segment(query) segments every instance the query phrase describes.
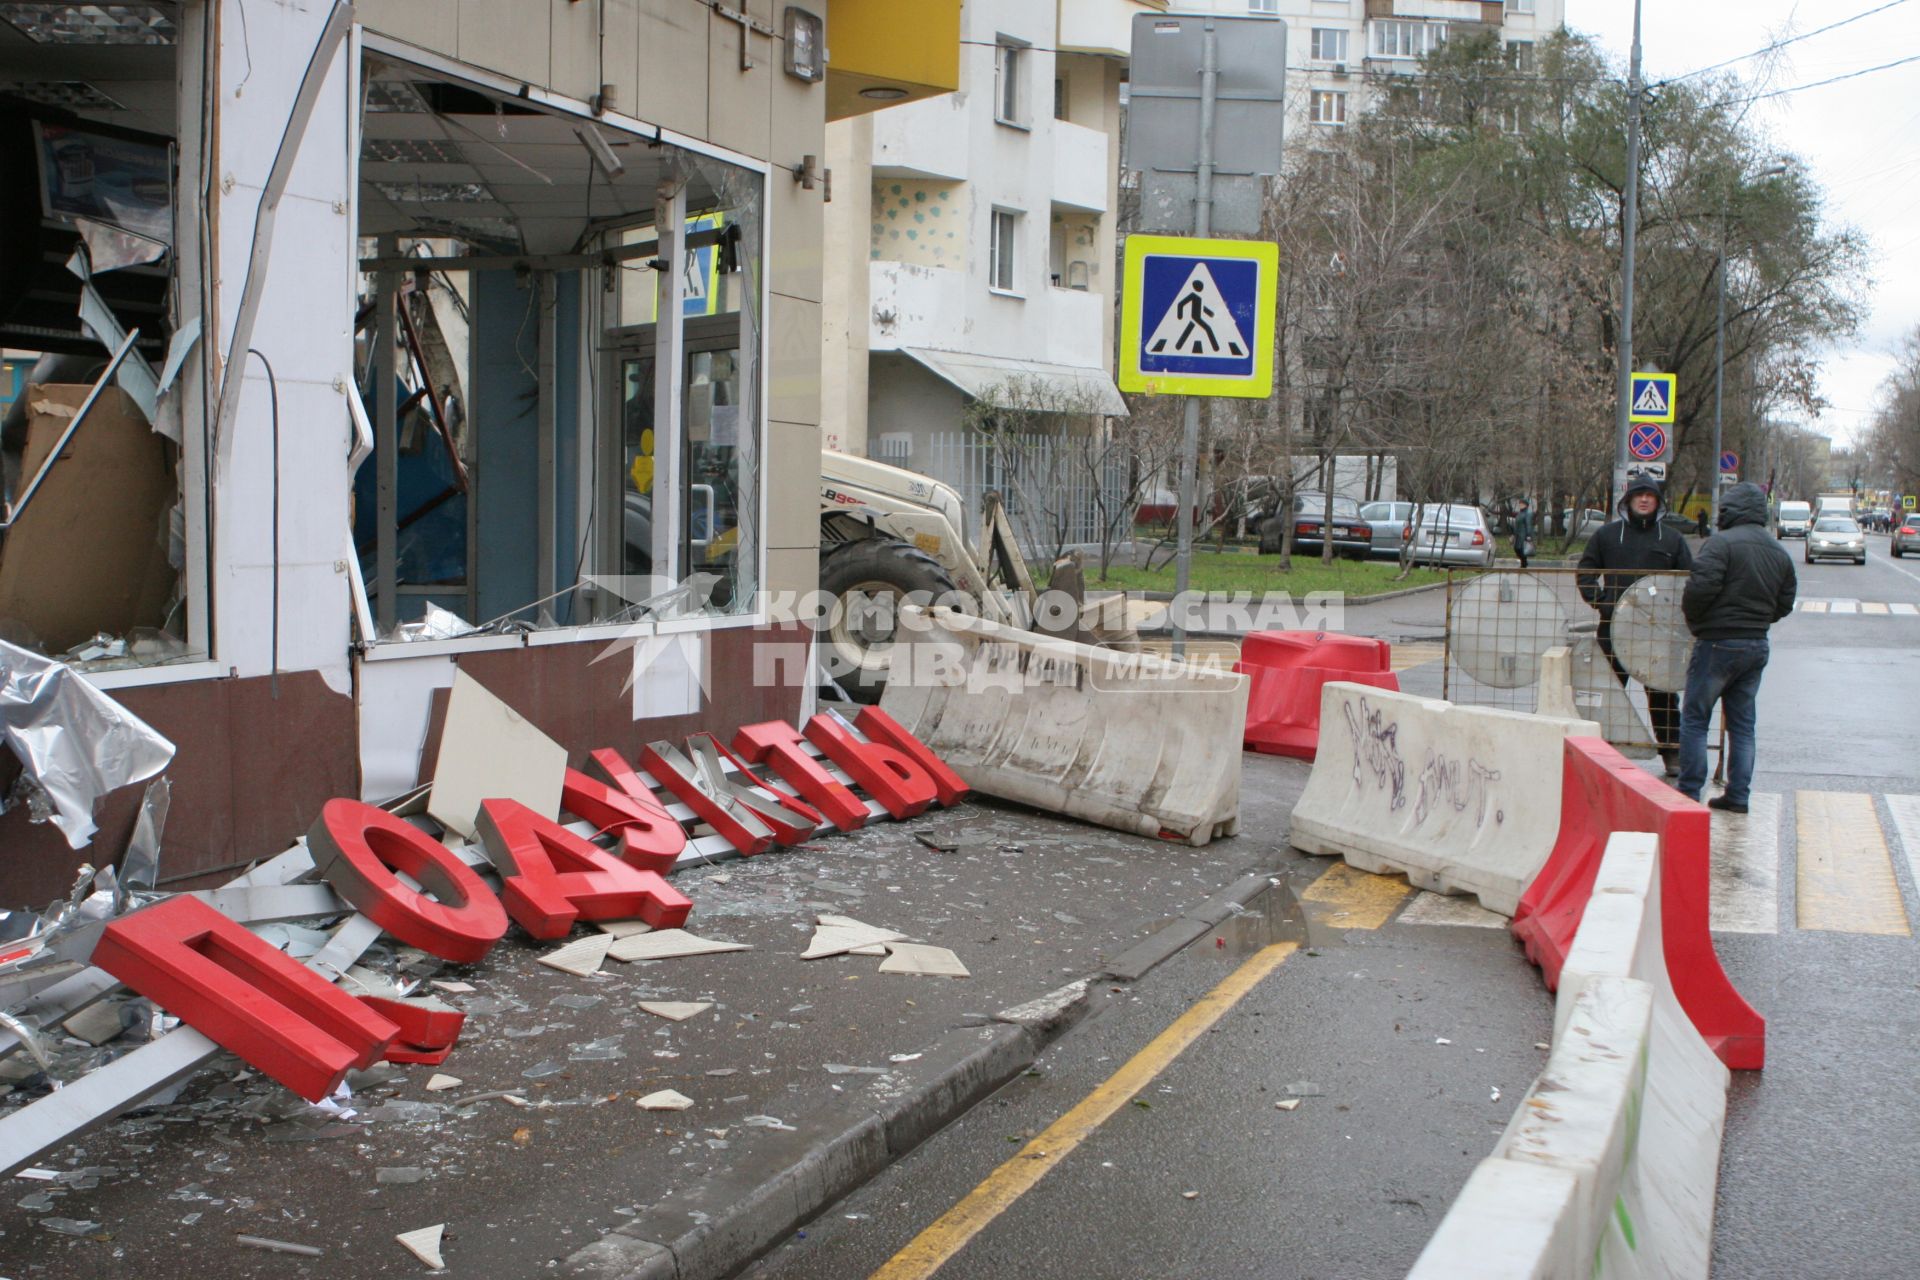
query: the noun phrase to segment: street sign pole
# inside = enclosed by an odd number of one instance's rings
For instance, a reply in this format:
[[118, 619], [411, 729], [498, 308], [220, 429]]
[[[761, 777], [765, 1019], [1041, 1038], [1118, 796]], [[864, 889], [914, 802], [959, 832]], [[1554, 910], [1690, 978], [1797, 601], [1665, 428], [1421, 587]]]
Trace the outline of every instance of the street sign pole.
[[1711, 519], [1713, 530], [1720, 529], [1721, 490], [1720, 474], [1723, 469], [1722, 405], [1724, 370], [1726, 209], [1723, 201], [1719, 248], [1716, 265], [1716, 291], [1717, 299], [1713, 434], [1712, 454], [1715, 460], [1715, 474], [1711, 497]]
[[[1180, 477], [1176, 566], [1174, 600], [1170, 613], [1173, 657], [1180, 658], [1186, 654], [1186, 630], [1182, 614], [1190, 581], [1193, 533], [1193, 508], [1196, 498], [1200, 398], [1189, 394], [1185, 399]], [[1205, 21], [1202, 50], [1200, 111], [1193, 233], [1198, 238], [1210, 237], [1212, 227], [1213, 139], [1218, 77], [1217, 34], [1212, 18]]]
[[1642, 83], [1641, 78], [1641, 2], [1635, 0], [1628, 89], [1628, 125], [1625, 184], [1622, 218], [1622, 266], [1620, 328], [1616, 345], [1616, 443], [1612, 501], [1616, 506], [1623, 494], [1628, 464], [1628, 437], [1630, 430], [1630, 379], [1633, 363], [1634, 285], [1636, 239], [1637, 235]]

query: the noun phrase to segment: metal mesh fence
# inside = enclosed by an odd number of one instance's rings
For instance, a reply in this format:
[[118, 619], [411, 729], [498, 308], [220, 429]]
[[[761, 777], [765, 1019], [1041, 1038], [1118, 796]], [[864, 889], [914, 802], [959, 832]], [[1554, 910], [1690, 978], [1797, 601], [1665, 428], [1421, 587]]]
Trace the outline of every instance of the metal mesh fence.
[[1608, 740], [1631, 755], [1678, 748], [1679, 698], [1693, 642], [1678, 608], [1686, 571], [1582, 572], [1573, 568], [1541, 567], [1529, 569], [1449, 570], [1447, 583], [1442, 696], [1455, 703], [1533, 712], [1538, 701], [1542, 655], [1560, 646], [1569, 649], [1573, 703], [1582, 716], [1599, 722]]

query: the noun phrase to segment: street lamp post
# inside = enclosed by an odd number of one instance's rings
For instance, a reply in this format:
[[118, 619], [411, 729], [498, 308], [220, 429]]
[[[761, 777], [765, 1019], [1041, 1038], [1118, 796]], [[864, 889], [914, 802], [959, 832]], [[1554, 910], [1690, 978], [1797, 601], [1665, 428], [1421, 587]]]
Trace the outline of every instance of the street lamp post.
[[[1727, 233], [1731, 187], [1723, 192], [1716, 270], [1717, 300], [1712, 462], [1711, 467], [1711, 522], [1716, 531], [1719, 527], [1722, 488], [1720, 462], [1723, 455], [1722, 414], [1724, 371], [1724, 345], [1725, 337]], [[1776, 164], [1758, 174], [1755, 180], [1784, 175], [1788, 166]]]

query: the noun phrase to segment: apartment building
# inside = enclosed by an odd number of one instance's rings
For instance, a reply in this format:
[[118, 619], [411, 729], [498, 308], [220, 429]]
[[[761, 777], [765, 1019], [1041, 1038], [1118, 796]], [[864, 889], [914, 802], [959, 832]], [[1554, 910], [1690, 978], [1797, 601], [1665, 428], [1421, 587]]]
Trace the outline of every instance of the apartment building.
[[927, 452], [935, 436], [957, 432], [969, 403], [993, 404], [1012, 387], [1024, 402], [1059, 406], [1065, 431], [1127, 412], [1113, 382], [1114, 211], [1119, 173], [1121, 91], [1134, 14], [1165, 11], [1165, 3], [1145, 0], [965, 0], [959, 90], [951, 94], [834, 124], [828, 130], [829, 157], [842, 195], [829, 210], [823, 437], [824, 445], [940, 474]]

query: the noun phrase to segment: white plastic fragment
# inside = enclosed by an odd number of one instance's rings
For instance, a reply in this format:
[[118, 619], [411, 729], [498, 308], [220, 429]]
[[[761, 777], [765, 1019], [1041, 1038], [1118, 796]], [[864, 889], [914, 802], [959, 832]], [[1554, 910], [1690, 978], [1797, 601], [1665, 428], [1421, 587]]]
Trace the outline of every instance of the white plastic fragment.
[[325, 1251], [317, 1247], [250, 1235], [242, 1234], [235, 1236], [235, 1243], [272, 1252], [311, 1257], [321, 1257]]
[[440, 1250], [445, 1227], [444, 1223], [395, 1235], [395, 1240], [422, 1262], [434, 1270], [445, 1270], [445, 1264]]
[[683, 1021], [711, 1008], [711, 1002], [640, 1001], [638, 1007], [643, 1011], [676, 1022]]
[[430, 985], [444, 992], [451, 994], [472, 994], [478, 989], [467, 982], [446, 980], [432, 980]]
[[1274, 1105], [1276, 1109], [1289, 1112], [1296, 1110], [1301, 1104], [1301, 1100], [1297, 1098], [1290, 1098], [1276, 1101]]
[[615, 939], [609, 934], [593, 934], [563, 945], [535, 958], [541, 965], [583, 977], [598, 973]]
[[454, 1088], [465, 1082], [460, 1078], [441, 1073], [436, 1073], [426, 1082], [425, 1089], [430, 1092], [439, 1092]]
[[635, 918], [595, 921], [595, 928], [617, 939], [653, 931], [653, 926], [642, 920]]
[[823, 958], [898, 940], [904, 940], [906, 935], [893, 930], [867, 924], [849, 917], [824, 914], [817, 917], [818, 927], [801, 958], [807, 960]]
[[698, 937], [680, 928], [635, 935], [615, 940], [607, 953], [617, 960], [628, 961], [666, 959], [752, 949], [746, 944], [720, 941]]
[[684, 1110], [693, 1106], [693, 1099], [675, 1090], [667, 1089], [649, 1094], [637, 1100], [636, 1104], [640, 1109], [660, 1111], [671, 1111]]
[[894, 942], [888, 944], [889, 955], [877, 970], [882, 973], [897, 973], [925, 976], [940, 976], [956, 978], [969, 978], [970, 973], [954, 952], [947, 948], [918, 944]]

